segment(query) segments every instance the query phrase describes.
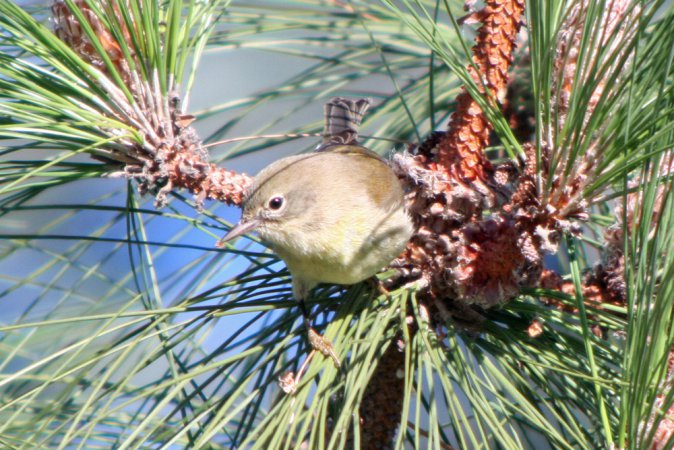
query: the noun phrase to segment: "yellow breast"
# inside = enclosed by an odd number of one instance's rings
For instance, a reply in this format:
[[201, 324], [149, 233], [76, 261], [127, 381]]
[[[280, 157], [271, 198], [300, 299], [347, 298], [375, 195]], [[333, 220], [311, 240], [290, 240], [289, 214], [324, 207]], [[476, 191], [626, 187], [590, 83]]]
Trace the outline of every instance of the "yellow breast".
[[326, 282], [340, 284], [354, 284], [370, 277], [388, 264], [402, 252], [412, 232], [410, 219], [401, 208], [375, 220], [374, 214], [366, 214], [345, 216], [330, 226], [325, 226], [311, 233], [302, 233], [301, 239], [289, 238], [293, 245], [283, 248], [279, 247], [274, 249], [286, 263], [292, 275], [314, 283]]

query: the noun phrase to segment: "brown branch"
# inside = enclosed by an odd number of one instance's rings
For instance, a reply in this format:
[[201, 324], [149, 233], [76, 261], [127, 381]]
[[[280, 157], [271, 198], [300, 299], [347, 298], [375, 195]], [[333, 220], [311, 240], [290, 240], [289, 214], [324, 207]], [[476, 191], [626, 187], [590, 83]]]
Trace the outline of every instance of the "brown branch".
[[405, 388], [405, 376], [401, 371], [405, 366], [405, 354], [397, 344], [400, 339], [396, 339], [387, 349], [378, 361], [377, 367], [367, 387], [360, 406], [361, 434], [361, 449], [366, 450], [391, 448], [394, 437], [400, 425]]

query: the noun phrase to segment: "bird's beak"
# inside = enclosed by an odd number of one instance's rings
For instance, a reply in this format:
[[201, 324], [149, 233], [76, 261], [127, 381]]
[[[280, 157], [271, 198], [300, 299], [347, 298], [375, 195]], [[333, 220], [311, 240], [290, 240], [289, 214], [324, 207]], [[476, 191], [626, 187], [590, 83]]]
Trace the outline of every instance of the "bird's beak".
[[224, 247], [225, 243], [234, 239], [253, 230], [258, 227], [260, 223], [259, 219], [255, 219], [246, 220], [242, 218], [241, 221], [231, 228], [229, 232], [224, 236], [216, 243], [216, 247]]

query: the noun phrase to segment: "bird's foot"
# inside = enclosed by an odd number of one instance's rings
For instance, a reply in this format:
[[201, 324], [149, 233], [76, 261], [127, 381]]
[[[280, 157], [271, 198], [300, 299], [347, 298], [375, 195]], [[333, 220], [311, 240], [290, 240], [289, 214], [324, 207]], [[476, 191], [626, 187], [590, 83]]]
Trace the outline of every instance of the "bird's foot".
[[309, 342], [313, 349], [332, 359], [336, 368], [340, 368], [341, 364], [340, 360], [335, 352], [331, 342], [315, 331], [312, 327], [308, 326], [307, 329], [307, 335]]
[[279, 377], [279, 384], [283, 391], [290, 395], [295, 394], [302, 377], [307, 368], [309, 363], [318, 351], [327, 357], [331, 357], [336, 368], [340, 368], [341, 363], [335, 352], [331, 343], [306, 323], [307, 325], [307, 337], [313, 349], [305, 359], [296, 374], [291, 371], [285, 373]]

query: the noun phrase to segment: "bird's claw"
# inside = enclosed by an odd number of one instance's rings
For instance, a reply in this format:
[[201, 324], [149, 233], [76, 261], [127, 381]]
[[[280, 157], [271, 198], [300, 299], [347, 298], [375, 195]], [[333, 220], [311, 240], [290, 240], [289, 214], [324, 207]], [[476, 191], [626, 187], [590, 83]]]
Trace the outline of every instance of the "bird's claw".
[[318, 333], [312, 328], [308, 327], [307, 335], [310, 344], [312, 348], [323, 354], [323, 355], [332, 359], [336, 368], [340, 368], [341, 364], [340, 360], [335, 352], [331, 342]]

